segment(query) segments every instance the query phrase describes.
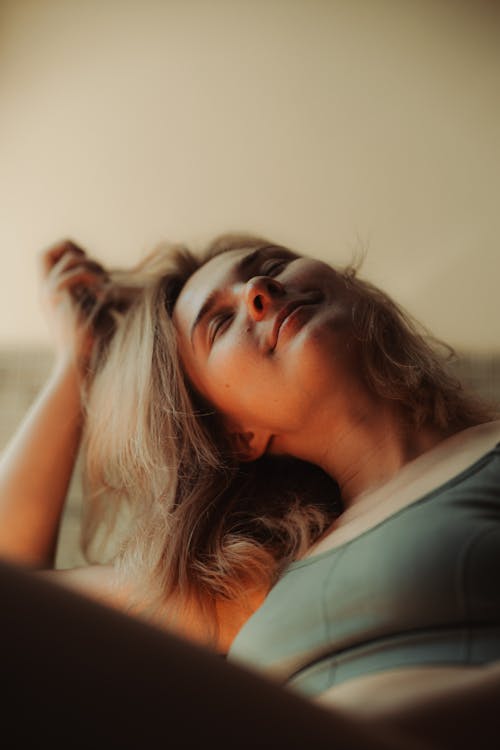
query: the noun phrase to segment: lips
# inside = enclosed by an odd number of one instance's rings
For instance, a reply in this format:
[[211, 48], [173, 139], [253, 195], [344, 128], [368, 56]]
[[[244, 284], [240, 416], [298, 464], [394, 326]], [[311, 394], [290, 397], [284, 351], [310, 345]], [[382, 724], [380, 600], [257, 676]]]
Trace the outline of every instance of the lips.
[[276, 347], [281, 326], [290, 315], [297, 309], [304, 306], [316, 304], [321, 300], [321, 294], [317, 293], [313, 297], [309, 296], [308, 298], [296, 299], [283, 306], [277, 313], [272, 330], [271, 337], [271, 346], [270, 350], [273, 352]]

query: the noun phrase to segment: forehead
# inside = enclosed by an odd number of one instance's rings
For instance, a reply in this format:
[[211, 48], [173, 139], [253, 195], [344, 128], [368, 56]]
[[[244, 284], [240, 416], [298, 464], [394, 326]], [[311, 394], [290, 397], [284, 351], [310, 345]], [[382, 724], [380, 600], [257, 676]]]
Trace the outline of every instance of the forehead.
[[181, 330], [189, 326], [197, 314], [201, 305], [209, 295], [235, 280], [235, 273], [239, 262], [252, 251], [248, 249], [238, 249], [225, 252], [213, 258], [202, 266], [188, 279], [181, 292], [174, 307], [173, 320], [177, 328]]

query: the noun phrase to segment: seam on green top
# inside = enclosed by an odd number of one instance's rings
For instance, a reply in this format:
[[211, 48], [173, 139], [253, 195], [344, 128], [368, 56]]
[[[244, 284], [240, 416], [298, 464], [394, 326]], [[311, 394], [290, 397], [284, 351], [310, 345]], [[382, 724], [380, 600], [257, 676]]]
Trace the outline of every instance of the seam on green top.
[[491, 460], [500, 455], [500, 442], [493, 448], [455, 476], [414, 501], [406, 505], [359, 534], [355, 537], [334, 547], [307, 558], [297, 560], [289, 564], [280, 578], [280, 580], [286, 576], [288, 572], [317, 562], [326, 558], [369, 534], [384, 524], [420, 504], [429, 501], [437, 494], [439, 494], [473, 475], [484, 468]]

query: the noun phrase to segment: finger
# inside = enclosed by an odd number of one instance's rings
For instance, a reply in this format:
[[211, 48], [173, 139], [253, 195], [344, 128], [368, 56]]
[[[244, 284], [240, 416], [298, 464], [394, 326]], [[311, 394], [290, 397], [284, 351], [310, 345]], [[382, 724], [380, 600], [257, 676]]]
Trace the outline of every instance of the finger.
[[93, 273], [108, 276], [107, 272], [101, 264], [94, 260], [81, 255], [70, 250], [61, 256], [59, 260], [53, 266], [49, 273], [57, 276], [75, 268], [85, 268]]
[[84, 289], [88, 289], [94, 294], [99, 292], [106, 284], [106, 280], [101, 274], [97, 274], [85, 268], [77, 267], [67, 271], [67, 272], [58, 276], [55, 280], [52, 289], [54, 293], [70, 292], [71, 293], [77, 288]]
[[91, 291], [89, 287], [77, 286], [70, 292], [76, 302], [81, 312], [86, 316], [89, 316], [99, 302], [96, 292]]
[[71, 253], [80, 257], [85, 256], [85, 251], [71, 240], [65, 240], [49, 248], [42, 251], [40, 255], [40, 265], [43, 272], [48, 273], [59, 260], [66, 254]]

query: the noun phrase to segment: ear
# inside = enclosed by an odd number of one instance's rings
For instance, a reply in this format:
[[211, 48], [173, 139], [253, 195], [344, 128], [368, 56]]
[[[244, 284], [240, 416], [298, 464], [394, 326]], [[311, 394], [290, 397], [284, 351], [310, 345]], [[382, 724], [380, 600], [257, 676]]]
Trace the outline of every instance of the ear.
[[271, 439], [272, 435], [260, 430], [244, 430], [235, 428], [233, 424], [232, 426], [228, 426], [229, 435], [232, 448], [239, 460], [248, 462], [253, 461], [259, 458], [265, 453]]

